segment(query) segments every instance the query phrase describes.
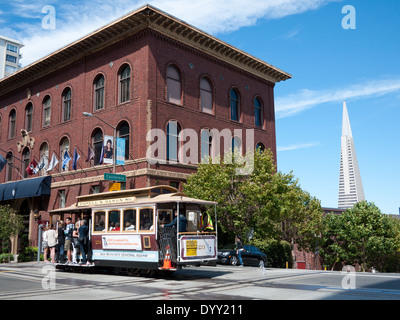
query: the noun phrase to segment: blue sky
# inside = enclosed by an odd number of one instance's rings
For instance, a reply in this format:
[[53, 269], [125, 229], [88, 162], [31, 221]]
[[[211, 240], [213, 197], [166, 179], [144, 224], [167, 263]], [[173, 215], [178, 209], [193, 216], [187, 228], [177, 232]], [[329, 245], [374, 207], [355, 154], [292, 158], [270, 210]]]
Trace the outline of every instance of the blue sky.
[[[374, 203], [385, 213], [398, 214], [400, 205], [400, 142], [400, 65], [398, 61], [400, 49], [400, 0], [373, 1], [369, 0], [318, 0], [210, 1], [165, 0], [151, 1], [119, 0], [72, 0], [68, 1], [46, 0], [25, 1], [15, 0], [9, 2], [2, 1], [0, 5], [0, 34], [19, 40], [24, 43], [22, 64], [25, 66], [133, 10], [143, 5], [147, 2], [291, 74], [293, 79], [276, 84], [275, 91], [276, 125], [278, 156], [278, 170], [286, 173], [293, 171], [303, 188], [319, 199], [324, 207], [337, 207], [342, 109], [344, 99], [347, 104], [366, 200]], [[342, 9], [346, 4], [355, 7], [356, 29], [342, 29], [342, 19], [347, 15], [342, 13]], [[43, 29], [42, 22], [49, 12], [41, 10], [47, 5], [55, 7], [56, 29]]]

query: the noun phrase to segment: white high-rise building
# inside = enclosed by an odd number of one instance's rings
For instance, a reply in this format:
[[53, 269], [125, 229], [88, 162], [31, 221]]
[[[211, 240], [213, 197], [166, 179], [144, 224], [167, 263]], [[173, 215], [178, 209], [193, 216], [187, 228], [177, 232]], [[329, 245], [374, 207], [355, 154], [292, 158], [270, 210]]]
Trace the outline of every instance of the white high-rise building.
[[342, 131], [341, 142], [341, 149], [340, 172], [339, 185], [338, 208], [341, 209], [347, 209], [353, 207], [354, 204], [365, 199], [357, 157], [353, 138], [348, 114], [346, 102], [343, 102], [343, 109]]
[[21, 59], [20, 48], [22, 48], [23, 44], [17, 41], [0, 35], [0, 79], [5, 77], [17, 71], [21, 68], [19, 60]]

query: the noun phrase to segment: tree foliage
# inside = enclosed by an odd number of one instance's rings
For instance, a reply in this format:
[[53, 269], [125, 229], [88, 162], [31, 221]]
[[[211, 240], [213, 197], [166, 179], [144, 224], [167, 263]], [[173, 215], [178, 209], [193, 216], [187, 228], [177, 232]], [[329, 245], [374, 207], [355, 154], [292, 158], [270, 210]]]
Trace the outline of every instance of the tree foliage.
[[17, 214], [15, 210], [8, 205], [0, 206], [0, 242], [9, 244], [9, 238], [17, 234], [19, 230], [23, 229], [23, 218]]
[[[319, 201], [312, 197], [300, 188], [299, 184], [292, 174], [277, 173], [271, 151], [247, 153], [245, 157], [235, 154], [236, 161], [230, 164], [222, 163], [203, 163], [199, 165], [197, 173], [189, 177], [183, 191], [189, 196], [219, 202], [217, 207], [219, 224], [223, 232], [228, 232], [245, 235], [251, 234], [254, 239], [269, 239], [284, 240], [291, 244], [292, 250], [297, 242], [303, 249], [313, 247], [316, 242], [315, 238], [320, 232], [322, 210]], [[253, 165], [251, 173], [242, 175], [240, 169], [250, 161]]]
[[383, 271], [386, 262], [396, 254], [400, 248], [400, 233], [399, 222], [387, 215], [383, 214], [375, 204], [366, 201], [362, 201], [355, 204], [352, 208], [345, 211], [342, 215], [328, 214], [324, 219], [323, 224], [322, 243], [321, 252], [326, 264], [331, 265], [334, 269], [335, 264], [339, 262], [352, 265], [359, 265], [363, 271], [373, 267]]

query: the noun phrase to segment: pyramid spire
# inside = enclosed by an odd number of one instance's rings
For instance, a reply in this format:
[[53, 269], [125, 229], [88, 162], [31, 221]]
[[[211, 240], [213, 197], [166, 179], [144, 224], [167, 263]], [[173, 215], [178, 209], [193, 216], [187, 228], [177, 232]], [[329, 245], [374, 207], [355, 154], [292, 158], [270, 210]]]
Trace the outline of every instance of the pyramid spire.
[[345, 101], [343, 103], [343, 110], [342, 129], [342, 136], [345, 136], [352, 137], [352, 133], [350, 123], [347, 109], [347, 105]]
[[344, 102], [343, 105], [342, 131], [341, 142], [341, 151], [340, 170], [339, 185], [338, 208], [343, 209], [351, 208], [354, 204], [365, 199], [358, 163], [348, 114], [346, 102]]

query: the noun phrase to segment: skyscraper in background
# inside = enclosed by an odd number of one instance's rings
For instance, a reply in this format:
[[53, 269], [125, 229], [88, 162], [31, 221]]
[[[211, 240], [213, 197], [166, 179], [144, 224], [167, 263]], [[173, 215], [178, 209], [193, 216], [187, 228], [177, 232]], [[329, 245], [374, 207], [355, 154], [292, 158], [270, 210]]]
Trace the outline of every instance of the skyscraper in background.
[[343, 102], [342, 134], [341, 139], [341, 149], [340, 172], [339, 185], [338, 208], [341, 209], [347, 209], [353, 207], [354, 204], [365, 199], [358, 163], [348, 114], [346, 102]]
[[21, 68], [20, 61], [22, 57], [20, 50], [23, 46], [23, 44], [16, 40], [11, 39], [0, 35], [0, 79], [9, 75], [17, 71]]

